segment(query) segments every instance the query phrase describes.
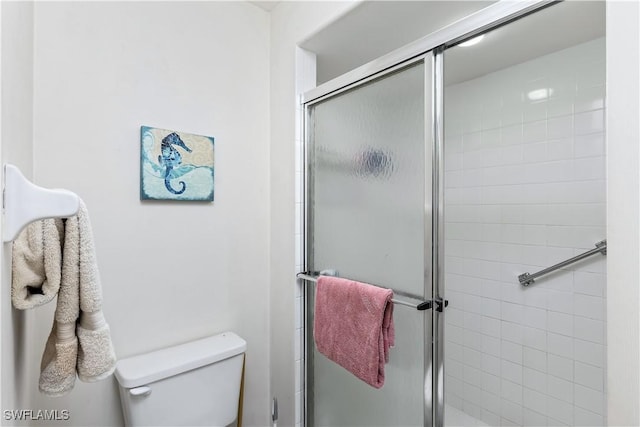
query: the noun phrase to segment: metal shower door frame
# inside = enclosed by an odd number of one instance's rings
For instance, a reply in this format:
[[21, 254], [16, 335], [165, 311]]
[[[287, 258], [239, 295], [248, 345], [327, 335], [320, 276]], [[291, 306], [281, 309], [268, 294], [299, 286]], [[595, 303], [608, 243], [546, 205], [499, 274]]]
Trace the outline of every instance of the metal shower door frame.
[[[424, 293], [425, 298], [444, 301], [444, 156], [444, 69], [443, 54], [446, 49], [485, 32], [489, 31], [559, 2], [555, 0], [533, 0], [513, 2], [498, 2], [405, 46], [327, 82], [303, 94], [301, 103], [304, 108], [303, 121], [304, 159], [303, 163], [304, 195], [303, 257], [305, 271], [312, 264], [311, 255], [312, 211], [309, 207], [309, 201], [313, 199], [310, 185], [312, 169], [309, 162], [312, 158], [310, 151], [311, 126], [310, 111], [314, 104], [342, 93], [421, 61], [425, 64], [425, 102], [431, 104], [425, 111], [431, 111], [430, 117], [425, 117], [425, 165], [431, 164], [431, 174], [425, 166], [425, 188]], [[425, 315], [425, 330], [424, 353], [425, 357], [424, 376], [424, 427], [444, 427], [444, 310], [432, 309], [431, 316]], [[304, 362], [304, 425], [310, 425], [308, 401], [313, 385], [308, 379], [308, 362], [311, 355], [308, 339], [309, 324], [305, 324]], [[307, 287], [304, 287], [304, 320], [308, 322]]]

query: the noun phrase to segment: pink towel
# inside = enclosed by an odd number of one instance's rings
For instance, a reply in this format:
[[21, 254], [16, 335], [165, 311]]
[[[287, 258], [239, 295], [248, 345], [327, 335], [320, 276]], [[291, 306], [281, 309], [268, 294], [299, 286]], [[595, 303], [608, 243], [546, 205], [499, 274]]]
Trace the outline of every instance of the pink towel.
[[392, 290], [336, 277], [320, 276], [317, 283], [314, 319], [314, 338], [318, 351], [343, 367], [368, 384], [376, 388], [382, 388], [385, 378], [384, 365], [389, 359], [389, 348], [394, 345], [394, 338]]

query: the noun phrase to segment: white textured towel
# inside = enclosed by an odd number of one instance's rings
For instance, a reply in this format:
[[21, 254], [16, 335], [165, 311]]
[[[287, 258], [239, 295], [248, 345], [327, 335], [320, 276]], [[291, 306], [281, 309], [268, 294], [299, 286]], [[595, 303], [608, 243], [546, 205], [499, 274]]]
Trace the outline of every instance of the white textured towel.
[[54, 321], [42, 358], [39, 388], [42, 393], [52, 396], [66, 395], [74, 386], [76, 375], [83, 381], [91, 382], [106, 378], [115, 370], [116, 359], [111, 340], [109, 327], [101, 310], [102, 300], [101, 286], [89, 216], [84, 202], [80, 201], [80, 208], [77, 215], [66, 220], [52, 219], [37, 221], [29, 225], [14, 242], [13, 248], [12, 283], [12, 301], [15, 308], [20, 309], [33, 308], [48, 302], [58, 295]]

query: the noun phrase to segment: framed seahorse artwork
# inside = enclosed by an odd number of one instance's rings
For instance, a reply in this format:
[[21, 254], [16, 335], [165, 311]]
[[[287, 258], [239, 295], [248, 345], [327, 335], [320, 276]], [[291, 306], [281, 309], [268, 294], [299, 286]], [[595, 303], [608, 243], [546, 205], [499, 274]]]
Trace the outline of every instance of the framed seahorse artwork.
[[214, 201], [214, 138], [210, 137], [163, 129], [141, 126], [141, 163], [140, 196], [141, 200]]

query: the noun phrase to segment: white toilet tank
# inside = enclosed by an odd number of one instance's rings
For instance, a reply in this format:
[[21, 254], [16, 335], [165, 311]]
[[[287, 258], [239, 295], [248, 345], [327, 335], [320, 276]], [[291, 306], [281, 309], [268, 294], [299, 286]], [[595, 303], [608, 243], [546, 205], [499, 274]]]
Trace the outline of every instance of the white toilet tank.
[[225, 427], [234, 423], [237, 417], [242, 371], [246, 342], [234, 333], [226, 332], [221, 334], [125, 359], [118, 361], [115, 375], [118, 381], [126, 426], [206, 426]]

